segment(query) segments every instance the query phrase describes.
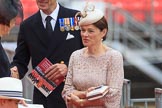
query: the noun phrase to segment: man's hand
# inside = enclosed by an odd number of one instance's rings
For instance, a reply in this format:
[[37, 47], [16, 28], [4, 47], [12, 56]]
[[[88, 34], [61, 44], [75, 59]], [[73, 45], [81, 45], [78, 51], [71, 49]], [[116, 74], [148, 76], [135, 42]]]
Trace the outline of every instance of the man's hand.
[[53, 81], [57, 81], [58, 78], [65, 77], [67, 73], [67, 69], [68, 70], [66, 65], [62, 63], [57, 63], [53, 65], [48, 68], [45, 72], [46, 73], [45, 77], [49, 78], [48, 79]]
[[15, 65], [14, 67], [10, 68], [11, 73], [11, 77], [19, 79], [19, 74], [18, 69]]

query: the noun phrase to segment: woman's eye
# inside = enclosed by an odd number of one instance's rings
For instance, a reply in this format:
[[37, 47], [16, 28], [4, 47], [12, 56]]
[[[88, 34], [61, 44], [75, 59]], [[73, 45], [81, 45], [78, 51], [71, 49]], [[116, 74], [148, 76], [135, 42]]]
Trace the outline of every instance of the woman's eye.
[[85, 30], [81, 30], [81, 32], [85, 32]]
[[95, 32], [92, 30], [87, 31], [90, 33], [91, 33]]

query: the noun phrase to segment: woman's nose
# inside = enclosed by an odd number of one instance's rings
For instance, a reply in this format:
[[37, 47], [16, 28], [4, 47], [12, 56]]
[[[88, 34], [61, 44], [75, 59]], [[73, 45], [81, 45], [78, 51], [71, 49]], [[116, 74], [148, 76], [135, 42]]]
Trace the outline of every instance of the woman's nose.
[[84, 36], [88, 36], [88, 32], [86, 30], [84, 33]]

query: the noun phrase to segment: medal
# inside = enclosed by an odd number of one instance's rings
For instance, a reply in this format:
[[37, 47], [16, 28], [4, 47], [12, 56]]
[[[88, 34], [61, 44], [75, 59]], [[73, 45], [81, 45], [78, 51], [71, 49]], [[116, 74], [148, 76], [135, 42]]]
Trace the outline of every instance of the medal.
[[74, 26], [75, 30], [79, 30], [80, 28], [78, 23], [80, 19], [80, 17], [76, 17], [75, 20], [75, 28]]
[[79, 26], [75, 26], [75, 30], [79, 30], [81, 28]]
[[64, 25], [65, 27], [64, 23], [64, 19], [63, 18], [59, 18], [60, 30], [61, 31], [63, 32], [64, 30], [65, 32]]
[[70, 30], [70, 23], [69, 18], [64, 18], [65, 22], [65, 30], [68, 31]]
[[70, 23], [71, 31], [74, 31], [74, 17], [70, 17]]

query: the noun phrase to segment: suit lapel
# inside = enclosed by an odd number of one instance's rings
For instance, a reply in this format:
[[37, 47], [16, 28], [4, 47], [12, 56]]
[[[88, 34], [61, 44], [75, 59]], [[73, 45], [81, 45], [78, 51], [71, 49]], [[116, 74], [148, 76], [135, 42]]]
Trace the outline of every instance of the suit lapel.
[[47, 33], [42, 22], [42, 19], [39, 10], [35, 16], [35, 17], [34, 21], [36, 21], [32, 23], [33, 27], [32, 25], [34, 32], [36, 32], [36, 36], [38, 37], [38, 41], [39, 39], [41, 43], [47, 48], [48, 48], [48, 44], [46, 43], [50, 43], [47, 41], [49, 41], [47, 37], [48, 37], [47, 34]]
[[54, 31], [52, 35], [52, 39], [51, 37], [50, 42], [48, 53], [49, 55], [47, 56], [50, 56], [50, 54], [54, 54], [50, 52], [54, 52], [55, 55], [55, 52], [59, 51], [57, 50], [62, 50], [64, 49], [60, 49], [61, 44], [65, 43], [63, 42], [66, 41], [66, 37], [68, 32], [61, 32], [60, 29], [59, 22], [59, 18], [64, 18], [63, 15], [63, 8], [61, 5], [60, 7], [57, 19]]

